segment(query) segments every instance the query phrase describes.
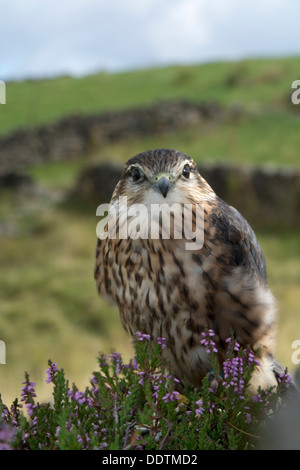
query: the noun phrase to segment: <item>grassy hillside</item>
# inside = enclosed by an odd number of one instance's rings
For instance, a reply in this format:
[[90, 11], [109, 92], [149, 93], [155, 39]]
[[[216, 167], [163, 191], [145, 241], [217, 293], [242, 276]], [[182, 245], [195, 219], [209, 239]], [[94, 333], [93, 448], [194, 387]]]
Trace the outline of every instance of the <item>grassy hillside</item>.
[[61, 77], [47, 80], [31, 80], [7, 83], [7, 105], [0, 107], [0, 133], [4, 134], [22, 126], [37, 125], [55, 120], [71, 113], [86, 113], [144, 105], [160, 100], [180, 98], [199, 101], [206, 100], [216, 100], [225, 104], [236, 103], [254, 111], [261, 110], [281, 110], [289, 107], [292, 82], [299, 77], [299, 58], [247, 60], [236, 63], [225, 62], [188, 66], [177, 66], [115, 74], [100, 73], [82, 78]]
[[[49, 388], [45, 383], [47, 363], [49, 358], [57, 362], [78, 385], [86, 383], [100, 349], [108, 353], [112, 347], [127, 357], [131, 354], [130, 342], [123, 332], [116, 309], [97, 297], [93, 276], [97, 218], [95, 214], [96, 208], [78, 207], [72, 199], [67, 204], [60, 200], [61, 194], [73, 186], [78, 173], [88, 162], [103, 160], [123, 162], [133, 155], [148, 148], [169, 147], [189, 153], [196, 160], [232, 161], [245, 164], [299, 165], [300, 131], [300, 114], [290, 104], [291, 83], [299, 77], [298, 58], [276, 60], [251, 60], [238, 63], [222, 63], [185, 67], [172, 67], [111, 75], [104, 73], [78, 79], [63, 77], [52, 80], [32, 81], [7, 84], [7, 104], [0, 107], [0, 131], [3, 135], [22, 126], [37, 126], [73, 112], [95, 112], [147, 104], [157, 100], [178, 98], [200, 100], [214, 99], [226, 104], [237, 104], [247, 111], [238, 121], [208, 122], [199, 127], [153, 137], [132, 139], [105, 145], [91, 155], [83, 155], [74, 161], [50, 163], [28, 170], [40, 188], [35, 192], [13, 194], [0, 192], [0, 227], [8, 227], [7, 235], [2, 234], [0, 256], [0, 339], [6, 342], [7, 364], [0, 367], [0, 391], [5, 399], [19, 394], [24, 370], [28, 371], [37, 385], [38, 396], [48, 398]], [[300, 234], [283, 231], [275, 233], [258, 233], [267, 260], [270, 286], [278, 301], [278, 358], [291, 369], [291, 343], [300, 337], [299, 316], [300, 294]]]

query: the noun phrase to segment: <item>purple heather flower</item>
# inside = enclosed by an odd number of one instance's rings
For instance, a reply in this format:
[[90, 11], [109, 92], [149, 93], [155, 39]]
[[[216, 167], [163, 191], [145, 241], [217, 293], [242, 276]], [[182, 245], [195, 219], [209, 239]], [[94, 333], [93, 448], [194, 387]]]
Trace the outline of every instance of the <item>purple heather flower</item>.
[[36, 397], [35, 389], [36, 383], [34, 382], [30, 382], [29, 379], [28, 374], [26, 374], [26, 379], [23, 383], [24, 385], [21, 390], [21, 401], [24, 401], [26, 405], [28, 415], [31, 417], [34, 413], [34, 409], [38, 406], [34, 404], [34, 397]]
[[69, 389], [67, 393], [71, 399], [75, 400], [77, 403], [82, 404], [86, 402], [87, 401], [86, 397], [84, 393], [77, 390], [75, 390]]
[[58, 367], [56, 363], [51, 363], [49, 366], [49, 367], [46, 372], [47, 373], [47, 377], [46, 382], [47, 384], [51, 383], [54, 378], [56, 371], [57, 373]]
[[259, 394], [252, 396], [252, 400], [257, 403], [262, 403], [263, 401], [263, 397], [262, 399], [261, 393], [257, 393]]
[[22, 398], [21, 401], [25, 401], [28, 395], [29, 395], [32, 397], [36, 397], [35, 390], [36, 383], [34, 382], [30, 382], [26, 380], [27, 381], [22, 382], [23, 385], [24, 383], [24, 388], [23, 386], [21, 390], [21, 394]]
[[277, 377], [278, 382], [284, 384], [286, 388], [288, 388], [292, 382], [292, 378], [289, 374], [285, 373], [281, 374]]
[[83, 450], [87, 450], [88, 448], [88, 444], [90, 441], [90, 439], [87, 433], [86, 432], [83, 438], [81, 435], [77, 435], [77, 439], [80, 444], [82, 444], [82, 448]]
[[115, 364], [116, 368], [116, 374], [119, 374], [121, 371], [121, 367], [122, 361], [121, 354], [116, 352], [115, 352], [110, 355], [110, 359], [113, 364]]
[[226, 339], [225, 342], [228, 343], [228, 353], [233, 347], [233, 351], [238, 352], [239, 352], [241, 346], [240, 345], [237, 340], [230, 337]]
[[154, 388], [154, 392], [152, 396], [157, 399], [158, 399], [158, 397], [159, 385], [154, 385], [153, 388]]
[[133, 357], [132, 364], [133, 371], [134, 370], [138, 370], [138, 363], [136, 357]]
[[101, 354], [101, 356], [99, 358], [99, 364], [100, 368], [109, 366], [108, 361], [107, 363], [107, 358], [105, 354]]
[[158, 343], [161, 347], [163, 351], [166, 347], [166, 338], [162, 337], [158, 337], [157, 340], [157, 345]]
[[195, 413], [198, 417], [201, 417], [205, 410], [204, 409], [202, 405], [203, 405], [203, 403], [202, 399], [201, 399], [197, 401], [196, 404], [198, 408], [196, 408]]
[[209, 407], [209, 412], [212, 413], [213, 413], [215, 407], [215, 403], [210, 403], [210, 401], [207, 402], [209, 403], [207, 403], [210, 408]]
[[110, 360], [114, 363], [120, 362], [121, 358], [121, 357], [120, 353], [116, 352], [113, 352], [110, 356]]
[[148, 342], [151, 338], [152, 337], [148, 334], [145, 334], [139, 331], [138, 330], [135, 334], [135, 337], [136, 335], [138, 341], [142, 341], [147, 340]]
[[27, 412], [30, 417], [34, 414], [34, 409], [38, 406], [30, 402], [26, 404]]
[[1, 417], [4, 422], [9, 420], [9, 412], [7, 408], [3, 408], [2, 410]]
[[180, 396], [179, 392], [175, 391], [171, 392], [169, 392], [162, 398], [165, 403], [168, 403], [170, 401], [174, 401], [179, 399], [179, 394]]
[[228, 358], [224, 361], [223, 366], [224, 375], [223, 386], [228, 389], [228, 388], [233, 387], [234, 392], [239, 395], [240, 399], [244, 399], [243, 393], [245, 385], [243, 378], [244, 368], [244, 363], [242, 357], [234, 357], [232, 358]]
[[265, 390], [261, 392], [254, 396], [252, 396], [252, 400], [256, 403], [261, 403], [265, 406], [267, 406], [269, 403], [268, 397], [269, 393], [268, 390]]
[[15, 430], [7, 425], [5, 424], [1, 424], [0, 427], [0, 450], [12, 450], [14, 449], [10, 446], [15, 436]]
[[216, 345], [215, 341], [211, 338], [216, 335], [215, 334], [213, 330], [208, 330], [208, 332], [202, 332], [201, 334], [203, 338], [204, 339], [200, 340], [200, 344], [201, 344], [206, 347], [206, 353], [209, 354], [212, 352], [217, 353], [218, 351], [216, 347]]
[[86, 400], [88, 404], [91, 408], [93, 408], [94, 405], [92, 399], [89, 397], [88, 396]]
[[261, 366], [261, 365], [257, 359], [256, 360], [255, 355], [253, 351], [249, 351], [248, 356], [248, 364], [249, 366], [253, 364], [255, 364], [259, 366]]
[[86, 402], [86, 398], [83, 392], [76, 391], [74, 396], [74, 400], [80, 404], [82, 404]]
[[92, 376], [90, 380], [90, 381], [92, 385], [92, 386], [91, 390], [93, 394], [95, 394], [99, 392], [99, 387], [97, 387], [98, 383], [98, 381], [97, 377], [93, 376]]
[[141, 385], [144, 385], [144, 381], [146, 373], [147, 372], [142, 371], [137, 374], [141, 377], [139, 381], [137, 382]]
[[32, 425], [35, 427], [36, 427], [38, 423], [38, 419], [36, 415], [32, 421]]

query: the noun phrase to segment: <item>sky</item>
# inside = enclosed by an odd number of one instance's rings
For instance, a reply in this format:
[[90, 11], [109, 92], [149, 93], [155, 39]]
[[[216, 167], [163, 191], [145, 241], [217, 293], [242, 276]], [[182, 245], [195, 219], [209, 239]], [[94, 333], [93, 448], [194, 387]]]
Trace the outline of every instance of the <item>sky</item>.
[[300, 55], [300, 0], [51, 0], [0, 0], [1, 21], [0, 28], [0, 80], [49, 77], [64, 74], [79, 76], [100, 71], [115, 72], [173, 64], [183, 64], [200, 63], [218, 60], [233, 60], [251, 57], [289, 56]]

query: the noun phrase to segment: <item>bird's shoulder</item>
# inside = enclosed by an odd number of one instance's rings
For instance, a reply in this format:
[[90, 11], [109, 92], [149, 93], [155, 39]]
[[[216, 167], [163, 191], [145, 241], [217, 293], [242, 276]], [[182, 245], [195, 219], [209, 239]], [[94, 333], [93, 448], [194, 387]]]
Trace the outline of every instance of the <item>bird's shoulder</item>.
[[244, 218], [238, 210], [227, 203], [217, 196], [215, 201], [209, 204], [206, 211], [207, 217], [208, 235], [212, 241], [221, 247], [223, 260], [233, 266], [243, 266], [247, 269], [258, 275], [263, 282], [267, 283], [266, 263], [264, 255], [254, 232], [248, 221]]

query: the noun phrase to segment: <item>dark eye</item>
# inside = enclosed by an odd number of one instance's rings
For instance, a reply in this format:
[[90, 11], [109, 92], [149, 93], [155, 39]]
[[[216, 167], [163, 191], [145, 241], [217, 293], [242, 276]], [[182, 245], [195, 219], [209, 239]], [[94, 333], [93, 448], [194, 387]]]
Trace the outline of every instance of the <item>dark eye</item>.
[[191, 171], [189, 166], [187, 163], [183, 168], [182, 175], [186, 178], [188, 179], [190, 176], [190, 171]]
[[143, 174], [139, 168], [136, 167], [132, 169], [131, 174], [132, 180], [136, 182], [142, 179], [143, 178]]

